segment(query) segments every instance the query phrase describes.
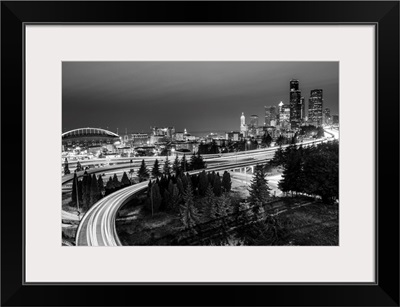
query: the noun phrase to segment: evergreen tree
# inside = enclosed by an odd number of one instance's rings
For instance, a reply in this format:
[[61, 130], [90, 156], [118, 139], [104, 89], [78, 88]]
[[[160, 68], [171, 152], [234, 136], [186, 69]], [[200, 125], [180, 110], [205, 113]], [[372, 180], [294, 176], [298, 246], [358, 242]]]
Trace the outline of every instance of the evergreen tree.
[[104, 189], [104, 183], [101, 175], [99, 175], [97, 180], [99, 193], [101, 197], [102, 197]]
[[184, 190], [186, 190], [187, 186], [189, 183], [189, 181], [190, 177], [188, 175], [182, 174], [181, 178]]
[[114, 189], [115, 188], [117, 190], [121, 188], [122, 184], [121, 183], [118, 179], [117, 175], [115, 173], [112, 180], [113, 180]]
[[168, 158], [168, 157], [167, 155], [165, 162], [164, 161], [163, 172], [164, 174], [169, 176], [171, 173], [171, 166], [170, 162]]
[[197, 168], [197, 158], [194, 151], [193, 152], [193, 153], [190, 159], [190, 167], [192, 170], [196, 170]]
[[217, 195], [217, 197], [221, 196], [222, 190], [221, 181], [219, 176], [218, 173], [215, 177], [214, 175], [213, 187], [213, 191], [216, 197]]
[[274, 156], [272, 160], [270, 160], [269, 164], [273, 166], [279, 166], [283, 164], [285, 160], [285, 156], [284, 151], [280, 146], [275, 152]]
[[183, 203], [180, 208], [181, 216], [181, 220], [185, 228], [189, 228], [189, 229], [195, 226], [199, 219], [199, 214], [194, 204], [194, 197], [192, 187], [190, 183], [191, 182], [189, 182], [185, 191], [183, 195]]
[[65, 158], [64, 169], [64, 175], [70, 174], [69, 165], [68, 167], [68, 162], [67, 158]]
[[121, 180], [121, 185], [124, 187], [129, 186], [131, 183], [126, 173], [127, 172], [124, 172], [122, 177]]
[[79, 172], [77, 171], [82, 171], [83, 169], [80, 163], [80, 161], [77, 162], [76, 171]]
[[282, 178], [278, 185], [282, 192], [299, 191], [299, 176], [302, 171], [302, 163], [301, 158], [297, 150], [296, 146], [288, 146], [285, 151], [285, 161], [283, 165], [283, 169]]
[[162, 198], [160, 192], [159, 185], [156, 183], [154, 183], [151, 187], [150, 199], [152, 215], [158, 211], [162, 201]]
[[145, 163], [144, 158], [141, 163], [141, 165], [138, 171], [138, 174], [139, 182], [141, 182], [145, 181], [149, 179], [149, 173]]
[[200, 152], [197, 152], [196, 163], [197, 170], [198, 169], [202, 169], [206, 168], [206, 165], [204, 161], [202, 155], [201, 157]]
[[218, 201], [219, 211], [222, 217], [230, 214], [234, 211], [233, 210], [230, 197], [229, 196], [227, 193], [223, 193], [219, 198]]
[[208, 218], [215, 218], [217, 211], [215, 207], [216, 199], [211, 184], [208, 184], [207, 188], [206, 189], [205, 196], [203, 200], [204, 201], [205, 213]]
[[108, 181], [107, 182], [105, 190], [106, 188], [106, 195], [108, 195], [114, 192], [115, 189], [113, 181], [111, 176], [110, 176]]
[[100, 199], [99, 195], [98, 184], [97, 179], [95, 174], [94, 173], [91, 179], [90, 196], [90, 207], [94, 204]]
[[78, 183], [78, 198], [80, 206], [82, 206], [83, 200], [83, 195], [82, 184], [82, 180], [79, 180]]
[[154, 178], [160, 177], [161, 175], [161, 173], [159, 165], [158, 159], [156, 159], [153, 166], [151, 173]]
[[173, 171], [175, 172], [176, 176], [179, 176], [179, 174], [181, 166], [178, 156], [179, 155], [176, 155], [172, 168]]
[[208, 185], [208, 178], [206, 173], [204, 169], [199, 175], [199, 183], [198, 187], [199, 193], [200, 196], [204, 196], [206, 192]]
[[226, 192], [230, 192], [231, 190], [232, 183], [230, 173], [226, 171], [225, 171], [222, 178], [222, 187], [225, 193]]
[[177, 178], [177, 187], [179, 191], [180, 195], [183, 195], [184, 191], [184, 188], [183, 183], [181, 178]]
[[188, 169], [188, 165], [185, 154], [184, 155], [182, 158], [181, 163], [181, 168], [182, 172], [184, 172], [185, 173]]
[[263, 208], [263, 204], [269, 201], [270, 196], [268, 183], [263, 165], [257, 164], [254, 170], [254, 173], [249, 190], [249, 195], [250, 193], [249, 200], [251, 206], [252, 206], [255, 217], [264, 212]]
[[316, 138], [323, 138], [325, 134], [324, 133], [324, 129], [322, 127], [318, 127], [317, 129], [317, 133]]
[[90, 206], [90, 200], [91, 182], [91, 176], [87, 174], [86, 170], [84, 174], [84, 179], [86, 178], [85, 182], [84, 180], [84, 184], [83, 189], [84, 187], [83, 196], [83, 206], [86, 211]]
[[278, 146], [282, 146], [285, 142], [285, 138], [281, 135], [277, 138], [276, 143]]
[[74, 174], [72, 189], [71, 198], [72, 203], [75, 204], [77, 203], [77, 197], [78, 181], [76, 171]]

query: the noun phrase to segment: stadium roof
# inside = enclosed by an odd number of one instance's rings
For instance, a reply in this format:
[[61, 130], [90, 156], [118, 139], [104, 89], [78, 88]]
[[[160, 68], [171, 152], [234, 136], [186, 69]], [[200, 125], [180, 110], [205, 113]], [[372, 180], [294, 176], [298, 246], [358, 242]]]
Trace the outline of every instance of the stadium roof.
[[74, 137], [87, 136], [103, 136], [114, 137], [112, 138], [118, 137], [119, 139], [119, 135], [110, 131], [104, 129], [98, 128], [92, 128], [89, 127], [85, 128], [80, 128], [71, 130], [64, 133], [62, 133], [62, 138]]

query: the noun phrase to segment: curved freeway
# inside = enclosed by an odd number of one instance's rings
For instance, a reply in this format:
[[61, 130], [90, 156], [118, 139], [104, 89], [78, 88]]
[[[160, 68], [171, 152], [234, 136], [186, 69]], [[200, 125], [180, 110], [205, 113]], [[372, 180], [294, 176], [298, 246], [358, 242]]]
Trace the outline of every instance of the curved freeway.
[[[148, 180], [115, 192], [102, 199], [91, 207], [82, 219], [79, 225], [76, 235], [76, 246], [118, 246], [122, 245], [117, 235], [115, 221], [118, 210], [132, 198], [137, 193], [147, 188]], [[236, 161], [236, 159], [229, 159], [235, 161], [222, 162], [213, 164], [213, 166], [207, 167], [206, 171], [220, 171], [233, 169], [243, 167], [252, 166], [258, 163], [262, 163], [266, 162], [272, 158], [277, 148], [273, 150], [260, 152], [253, 152], [249, 153], [246, 161]], [[308, 145], [326, 142], [327, 139], [305, 142], [301, 145]], [[193, 174], [201, 172], [202, 170], [190, 171], [189, 174]]]

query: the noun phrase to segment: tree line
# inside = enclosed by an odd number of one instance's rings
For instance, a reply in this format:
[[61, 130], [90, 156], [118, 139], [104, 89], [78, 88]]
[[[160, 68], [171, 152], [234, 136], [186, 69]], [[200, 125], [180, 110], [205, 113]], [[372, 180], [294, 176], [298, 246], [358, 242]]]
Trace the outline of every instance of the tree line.
[[284, 192], [294, 194], [298, 193], [321, 197], [324, 202], [331, 203], [338, 199], [339, 147], [338, 141], [324, 143], [303, 148], [303, 146], [290, 145], [284, 149], [280, 148], [275, 153], [274, 158], [270, 161], [270, 165], [277, 166], [281, 166], [283, 169], [282, 179], [279, 183], [279, 188]]

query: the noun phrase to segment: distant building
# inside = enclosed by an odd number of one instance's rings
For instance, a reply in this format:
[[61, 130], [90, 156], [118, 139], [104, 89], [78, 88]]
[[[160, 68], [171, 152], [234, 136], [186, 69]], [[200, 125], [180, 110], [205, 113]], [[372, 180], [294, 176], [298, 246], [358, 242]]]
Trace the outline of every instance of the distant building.
[[163, 136], [167, 138], [172, 138], [174, 133], [175, 133], [175, 128], [173, 127], [150, 127], [152, 131], [152, 135], [155, 136]]
[[248, 127], [247, 126], [245, 122], [245, 117], [243, 111], [242, 114], [240, 118], [240, 131], [243, 136], [247, 136]]
[[289, 102], [290, 110], [290, 124], [292, 129], [299, 127], [301, 122], [301, 113], [302, 108], [301, 101], [301, 92], [299, 89], [299, 81], [297, 80], [291, 80], [290, 83], [290, 98]]
[[323, 112], [323, 123], [327, 125], [333, 124], [332, 123], [332, 119], [330, 115], [330, 110], [329, 108], [325, 108]]
[[306, 115], [305, 112], [305, 99], [306, 98], [302, 97], [300, 98], [301, 112], [300, 118], [303, 123], [305, 120]]
[[184, 141], [184, 132], [175, 132], [174, 136], [174, 140], [179, 141]]
[[288, 105], [283, 104], [283, 102], [280, 102], [279, 107], [279, 126], [283, 129], [289, 129], [291, 128], [290, 123], [290, 106]]
[[278, 119], [279, 119], [276, 106], [265, 106], [265, 120], [264, 125], [267, 126], [273, 125], [274, 126], [278, 124]]
[[321, 89], [313, 89], [315, 90], [311, 90], [309, 101], [308, 120], [308, 122], [318, 126], [322, 125], [322, 121], [323, 99], [323, 90]]
[[227, 132], [225, 136], [226, 139], [228, 140], [235, 141], [239, 141], [240, 137], [240, 132], [232, 131], [231, 132]]
[[256, 115], [251, 115], [250, 120], [250, 128], [257, 128], [258, 126], [258, 116]]
[[338, 125], [339, 123], [339, 115], [332, 115], [332, 124], [334, 125]]

